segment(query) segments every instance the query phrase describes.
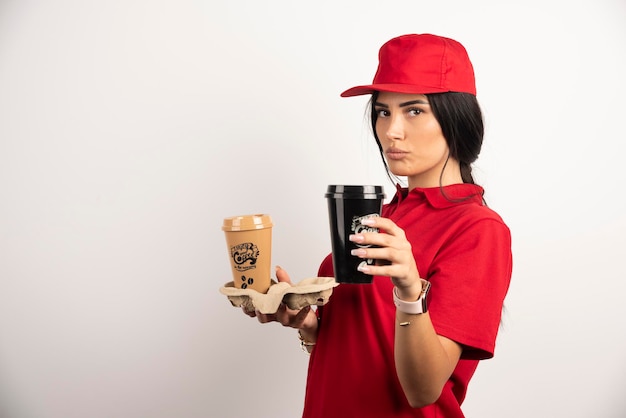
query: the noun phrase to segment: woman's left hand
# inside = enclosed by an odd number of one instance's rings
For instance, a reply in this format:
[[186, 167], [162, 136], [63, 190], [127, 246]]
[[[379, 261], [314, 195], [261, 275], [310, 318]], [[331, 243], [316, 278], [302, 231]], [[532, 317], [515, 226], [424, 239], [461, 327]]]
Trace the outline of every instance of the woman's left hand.
[[376, 259], [377, 263], [373, 265], [365, 265], [359, 270], [366, 274], [382, 276], [389, 276], [396, 287], [405, 300], [413, 300], [419, 297], [422, 287], [420, 277], [412, 251], [411, 243], [407, 239], [404, 231], [388, 218], [378, 217], [363, 219], [362, 224], [371, 227], [377, 228], [385, 233], [367, 232], [352, 235], [348, 238], [356, 244], [372, 246], [365, 248], [359, 248], [352, 251], [352, 255], [365, 259]]

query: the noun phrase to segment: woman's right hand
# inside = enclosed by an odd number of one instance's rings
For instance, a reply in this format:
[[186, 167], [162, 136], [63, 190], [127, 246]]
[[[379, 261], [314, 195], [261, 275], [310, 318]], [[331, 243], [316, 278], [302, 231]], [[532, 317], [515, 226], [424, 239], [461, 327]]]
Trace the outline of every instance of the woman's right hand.
[[[256, 317], [260, 323], [278, 322], [284, 326], [301, 330], [310, 335], [316, 334], [317, 328], [317, 317], [311, 306], [307, 306], [299, 310], [294, 310], [289, 308], [283, 303], [281, 303], [276, 313], [270, 314], [263, 314], [257, 311], [246, 311], [244, 308], [244, 313], [251, 317]], [[276, 268], [276, 277], [279, 282], [285, 282], [291, 284], [290, 278], [287, 272], [278, 266]]]

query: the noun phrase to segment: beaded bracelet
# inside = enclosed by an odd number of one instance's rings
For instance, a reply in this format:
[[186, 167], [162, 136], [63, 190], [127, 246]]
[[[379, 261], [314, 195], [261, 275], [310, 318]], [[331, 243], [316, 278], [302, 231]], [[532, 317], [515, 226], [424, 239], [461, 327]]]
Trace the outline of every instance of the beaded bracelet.
[[313, 348], [316, 344], [315, 342], [310, 342], [305, 340], [302, 335], [299, 329], [298, 332], [298, 336], [300, 343], [301, 349], [308, 354], [310, 354], [311, 353]]

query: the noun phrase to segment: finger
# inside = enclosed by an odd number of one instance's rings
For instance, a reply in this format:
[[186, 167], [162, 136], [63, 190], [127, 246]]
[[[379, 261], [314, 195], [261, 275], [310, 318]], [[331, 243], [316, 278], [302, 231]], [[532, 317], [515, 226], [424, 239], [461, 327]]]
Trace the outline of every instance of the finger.
[[392, 235], [388, 234], [384, 234], [373, 232], [366, 232], [362, 233], [349, 235], [349, 240], [360, 246], [369, 246], [373, 245], [381, 247], [387, 247], [394, 246], [394, 243], [397, 243], [398, 238]]
[[290, 317], [294, 314], [290, 314], [290, 311], [284, 303], [281, 303], [278, 308], [276, 312], [276, 320], [284, 326], [289, 326], [290, 321]]
[[359, 264], [359, 270], [366, 274], [395, 277], [404, 277], [410, 272], [416, 269], [414, 258], [409, 251], [400, 251], [388, 248], [361, 248], [352, 250], [352, 254], [363, 260], [375, 260], [372, 267], [371, 263], [366, 264], [364, 263]]
[[284, 326], [293, 327], [297, 327], [303, 322], [311, 308], [309, 305], [299, 310], [293, 310], [289, 308], [284, 304], [281, 304], [278, 309], [276, 313], [276, 320]]
[[300, 328], [311, 311], [311, 307], [310, 305], [301, 309], [296, 315], [293, 320], [293, 326], [297, 328]]
[[358, 266], [358, 270], [366, 274], [374, 276], [395, 277], [402, 277], [406, 275], [407, 269], [401, 266], [397, 265], [386, 265], [382, 266], [378, 265], [368, 265], [364, 263]]
[[274, 314], [263, 314], [257, 311], [256, 316], [259, 322], [262, 323], [274, 322], [277, 321], [276, 315]]
[[402, 236], [403, 232], [402, 228], [398, 227], [391, 219], [382, 217], [374, 217], [370, 218], [362, 219], [361, 223], [364, 225], [376, 228], [387, 234], [395, 236], [398, 235]]
[[256, 312], [254, 310], [252, 311], [247, 310], [246, 308], [242, 306], [242, 310], [244, 313], [245, 314], [250, 317], [256, 317]]
[[278, 281], [278, 282], [282, 282], [291, 283], [290, 277], [287, 272], [280, 267], [281, 266], [277, 266], [275, 267], [276, 273], [276, 277]]
[[388, 247], [379, 247], [361, 248], [351, 249], [351, 255], [363, 259], [368, 259], [381, 260], [375, 264], [379, 265], [386, 265], [394, 263], [402, 262], [403, 258], [399, 251]]
[[362, 248], [367, 247], [373, 247], [388, 248], [400, 251], [411, 251], [411, 244], [406, 238], [403, 229], [398, 229], [396, 235], [375, 233], [363, 233], [351, 235], [349, 236], [349, 240], [357, 245], [357, 246]]

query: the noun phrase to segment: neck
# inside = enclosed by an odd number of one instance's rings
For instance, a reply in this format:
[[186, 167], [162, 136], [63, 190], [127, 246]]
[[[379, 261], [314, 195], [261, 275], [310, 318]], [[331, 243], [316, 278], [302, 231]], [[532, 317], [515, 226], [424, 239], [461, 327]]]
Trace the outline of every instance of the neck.
[[445, 186], [456, 184], [462, 184], [463, 180], [461, 175], [460, 164], [454, 158], [447, 158], [439, 174], [434, 176], [431, 175], [426, 177], [420, 176], [408, 177], [408, 186], [409, 190], [416, 188], [427, 188]]

